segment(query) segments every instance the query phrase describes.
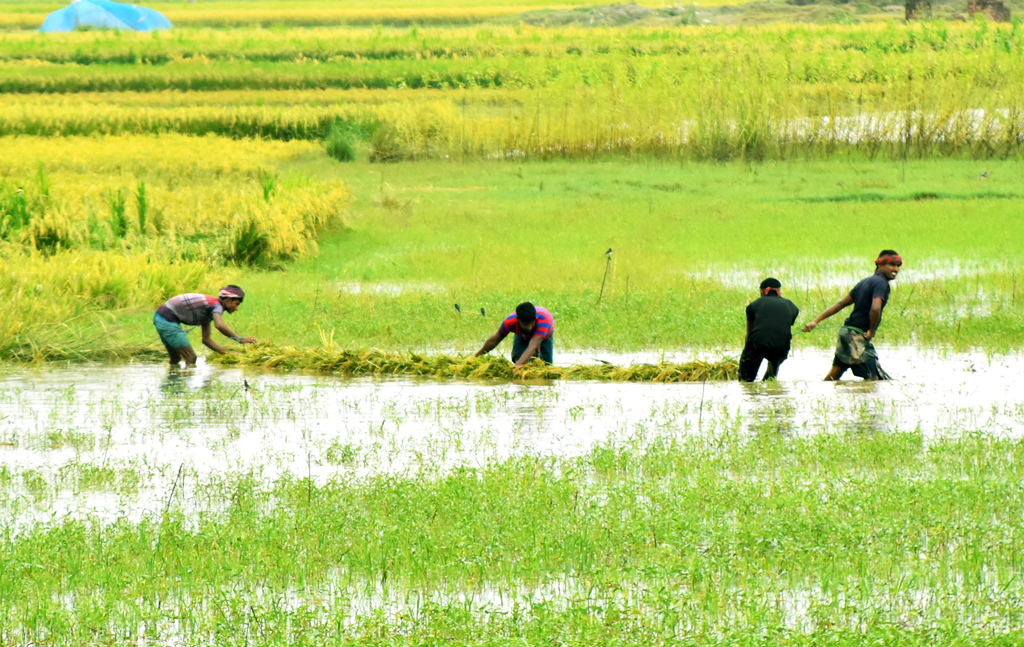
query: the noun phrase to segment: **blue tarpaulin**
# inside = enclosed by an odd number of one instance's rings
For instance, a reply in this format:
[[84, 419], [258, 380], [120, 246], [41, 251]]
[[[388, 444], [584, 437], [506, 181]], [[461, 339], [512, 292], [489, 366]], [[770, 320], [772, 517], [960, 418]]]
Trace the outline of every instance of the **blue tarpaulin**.
[[102, 28], [145, 31], [160, 29], [169, 29], [173, 26], [166, 17], [153, 9], [106, 0], [75, 0], [67, 7], [53, 12], [47, 16], [39, 32], [65, 32], [83, 28]]

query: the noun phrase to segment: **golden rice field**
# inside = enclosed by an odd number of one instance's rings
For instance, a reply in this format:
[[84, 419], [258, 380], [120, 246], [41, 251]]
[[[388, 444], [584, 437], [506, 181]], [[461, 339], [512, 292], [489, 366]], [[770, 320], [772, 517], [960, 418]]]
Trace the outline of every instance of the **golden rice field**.
[[[124, 354], [106, 343], [92, 349], [115, 318], [95, 320], [94, 315], [157, 303], [176, 293], [214, 285], [241, 267], [270, 267], [317, 252], [316, 238], [326, 229], [344, 226], [349, 196], [343, 185], [298, 180], [281, 181], [274, 169], [277, 163], [323, 152], [320, 146], [310, 142], [258, 142], [167, 135], [159, 137], [80, 138], [73, 141], [19, 137], [6, 139], [0, 169], [0, 257], [8, 269], [0, 279], [0, 295], [12, 306], [0, 313], [0, 346], [19, 358], [70, 358]], [[63, 340], [59, 347], [45, 342], [54, 335]], [[24, 342], [25, 333], [33, 333], [33, 342]]]
[[[1024, 61], [1020, 31], [1013, 25], [954, 23], [698, 27], [678, 21], [656, 25], [551, 27], [483, 21], [483, 16], [540, 5], [457, 2], [438, 10], [411, 2], [385, 5], [246, 4], [240, 12], [289, 12], [297, 19], [322, 10], [335, 22], [346, 12], [443, 13], [465, 17], [432, 27], [426, 19], [415, 25], [276, 27], [184, 27], [165, 34], [86, 32], [52, 35], [10, 30], [0, 38], [0, 128], [5, 154], [0, 160], [0, 253], [13, 271], [3, 277], [0, 295], [18, 305], [0, 320], [0, 347], [6, 356], [55, 358], [125, 353], [101, 342], [112, 313], [138, 312], [173, 294], [315, 257], [322, 233], [347, 226], [346, 211], [383, 204], [404, 219], [411, 206], [383, 188], [389, 164], [411, 162], [495, 165], [545, 160], [731, 162], [754, 165], [771, 160], [887, 160], [905, 165], [908, 159], [1015, 160], [1024, 146]], [[380, 165], [380, 182], [354, 202], [343, 165], [347, 160]], [[213, 17], [237, 12], [238, 4], [200, 3], [166, 8]], [[5, 20], [49, 10], [50, 6], [6, 3]]]
[[[1024, 42], [1019, 23], [901, 21], [900, 8], [868, 2], [800, 6], [768, 2], [721, 8], [733, 0], [588, 7], [580, 0], [375, 0], [157, 1], [178, 28], [157, 34], [86, 31], [45, 36], [32, 31], [60, 2], [0, 0], [0, 529], [0, 645], [225, 645], [798, 647], [996, 647], [1024, 644], [1024, 402], [1019, 394], [1024, 327]], [[875, 339], [892, 382], [824, 383], [840, 316], [795, 339], [779, 381], [739, 385], [736, 355], [749, 325], [743, 313], [764, 276], [778, 277], [806, 323], [872, 271], [878, 250], [891, 246], [905, 259]], [[173, 368], [152, 324], [157, 305], [182, 291], [212, 294], [228, 282], [246, 287], [245, 304], [230, 316], [230, 351], [192, 369]], [[470, 356], [525, 299], [550, 309], [559, 366], [535, 360], [518, 369], [501, 354]], [[962, 12], [963, 5], [935, 5], [936, 17]]]
[[[369, 0], [346, 1], [342, 7], [337, 3], [318, 1], [296, 3], [279, 1], [203, 2], [197, 3], [153, 2], [146, 5], [164, 13], [177, 27], [231, 27], [248, 26], [305, 27], [339, 25], [435, 25], [451, 25], [470, 24], [516, 16], [526, 11], [567, 9], [592, 4], [583, 0], [568, 0], [552, 3], [539, 0], [454, 0], [442, 3], [429, 3], [422, 0], [388, 0], [382, 3]], [[17, 0], [0, 1], [0, 29], [14, 30], [35, 29], [50, 12], [64, 5], [58, 3], [45, 3]], [[704, 0], [696, 4], [704, 7], [741, 4], [740, 0]], [[641, 6], [664, 7], [665, 3], [643, 2]]]
[[1015, 157], [1024, 138], [1024, 68], [1019, 32], [1011, 26], [935, 23], [922, 25], [780, 26], [728, 29], [690, 27], [601, 29], [482, 26], [453, 28], [266, 30], [184, 30], [174, 38], [72, 34], [55, 38], [16, 34], [0, 42], [1, 133], [49, 136], [172, 133], [250, 138], [322, 140], [336, 123], [353, 132], [384, 159], [591, 158], [607, 155], [646, 155], [699, 160], [823, 158], [847, 154], [895, 159], [939, 157]]

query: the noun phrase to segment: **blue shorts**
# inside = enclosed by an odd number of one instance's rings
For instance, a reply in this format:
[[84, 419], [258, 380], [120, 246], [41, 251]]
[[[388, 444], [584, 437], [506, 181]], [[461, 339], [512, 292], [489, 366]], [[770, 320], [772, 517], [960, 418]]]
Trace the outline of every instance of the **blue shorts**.
[[156, 329], [162, 342], [169, 351], [190, 346], [190, 343], [184, 331], [179, 323], [170, 322], [158, 313], [155, 312], [153, 322]]

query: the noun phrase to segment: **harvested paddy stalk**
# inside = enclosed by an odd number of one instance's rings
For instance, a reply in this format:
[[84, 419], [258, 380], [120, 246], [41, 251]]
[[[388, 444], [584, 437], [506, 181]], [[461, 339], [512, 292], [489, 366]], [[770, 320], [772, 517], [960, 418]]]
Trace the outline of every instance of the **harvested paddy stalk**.
[[212, 357], [211, 361], [221, 364], [251, 366], [288, 370], [305, 370], [354, 376], [401, 375], [447, 378], [502, 380], [584, 380], [638, 382], [693, 382], [736, 379], [738, 364], [732, 359], [710, 362], [695, 360], [684, 363], [635, 364], [623, 367], [609, 364], [593, 365], [554, 366], [535, 360], [518, 371], [513, 372], [513, 364], [503, 357], [468, 357], [443, 354], [391, 353], [375, 350], [345, 350], [326, 348], [279, 347], [263, 345], [238, 353]]

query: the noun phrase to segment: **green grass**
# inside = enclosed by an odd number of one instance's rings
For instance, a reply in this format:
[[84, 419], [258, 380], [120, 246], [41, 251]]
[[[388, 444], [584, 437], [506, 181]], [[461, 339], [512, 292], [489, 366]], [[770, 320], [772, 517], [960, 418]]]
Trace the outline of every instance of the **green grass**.
[[[1024, 548], [1021, 443], [976, 435], [930, 440], [913, 433], [837, 434], [791, 439], [769, 431], [748, 437], [721, 432], [703, 438], [657, 435], [598, 445], [580, 459], [517, 458], [448, 472], [401, 476], [338, 477], [317, 486], [294, 474], [270, 482], [247, 472], [191, 480], [164, 517], [162, 510], [140, 521], [56, 520], [15, 531], [4, 525], [0, 541], [6, 559], [0, 575], [4, 640], [76, 644], [82, 641], [165, 640], [179, 633], [184, 644], [424, 644], [645, 644], [730, 645], [1003, 644], [1020, 641], [1020, 551]], [[546, 603], [532, 598], [531, 590], [564, 581], [565, 593]], [[507, 607], [477, 597], [481, 591], [500, 593]], [[371, 610], [357, 611], [362, 596], [370, 596]], [[198, 504], [204, 512], [184, 514], [182, 508]]]
[[[801, 161], [718, 165], [635, 160], [512, 162], [503, 161], [367, 163], [367, 141], [359, 143], [357, 161], [339, 163], [315, 146], [265, 166], [285, 186], [301, 185], [311, 177], [324, 186], [342, 182], [352, 193], [344, 229], [320, 233], [319, 254], [269, 272], [216, 264], [186, 289], [215, 292], [221, 282], [243, 284], [249, 295], [240, 312], [227, 318], [236, 331], [279, 345], [317, 346], [331, 330], [339, 347], [474, 352], [521, 300], [531, 300], [555, 312], [557, 347], [632, 351], [714, 347], [737, 350], [745, 333], [743, 311], [764, 276], [777, 276], [807, 322], [873, 271], [873, 258], [883, 248], [896, 248], [907, 260], [882, 324], [879, 341], [994, 352], [1021, 347], [1023, 287], [1020, 161]], [[47, 303], [35, 303], [30, 322], [10, 321], [20, 331], [9, 356], [60, 359], [155, 357], [162, 353], [149, 322], [159, 299], [140, 301], [130, 295], [153, 293], [123, 276], [125, 295], [111, 313], [103, 290], [77, 305], [67, 319], [44, 318]], [[164, 169], [137, 167], [138, 180], [155, 187]], [[798, 338], [798, 344], [831, 345], [832, 335], [824, 331]], [[606, 249], [614, 249], [605, 282]], [[59, 178], [59, 154], [51, 161]]]
[[[238, 329], [279, 344], [319, 345], [321, 330], [335, 330], [335, 342], [344, 347], [475, 349], [519, 301], [528, 299], [551, 308], [557, 317], [557, 346], [630, 350], [714, 346], [739, 347], [744, 333], [743, 309], [763, 276], [777, 275], [807, 322], [871, 271], [878, 250], [895, 247], [907, 260], [882, 324], [880, 341], [950, 347], [1019, 348], [1024, 321], [1019, 306], [1024, 297], [1020, 242], [1024, 237], [1021, 200], [1014, 197], [1022, 170], [1020, 163], [908, 162], [906, 166], [879, 162], [765, 164], [755, 166], [612, 162], [605, 163], [343, 164], [311, 159], [282, 172], [344, 180], [356, 197], [350, 209], [351, 230], [321, 239], [321, 255], [278, 272], [239, 275], [251, 296], [231, 321]], [[123, 327], [138, 344], [151, 336], [145, 312]], [[608, 247], [615, 249], [602, 304], [598, 300]], [[829, 345], [833, 336], [821, 332], [798, 342]], [[918, 201], [907, 196], [938, 191], [944, 197]], [[954, 263], [962, 265], [963, 276], [942, 278]], [[844, 199], [868, 191], [872, 201]]]

